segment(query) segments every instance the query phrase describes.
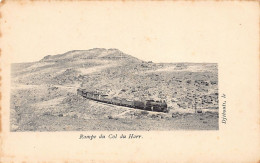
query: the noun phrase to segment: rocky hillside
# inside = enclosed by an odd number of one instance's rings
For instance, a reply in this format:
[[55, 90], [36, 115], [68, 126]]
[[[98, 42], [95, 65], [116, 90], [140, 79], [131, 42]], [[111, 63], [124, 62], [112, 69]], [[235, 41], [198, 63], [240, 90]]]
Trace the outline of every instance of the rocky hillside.
[[160, 99], [165, 99], [171, 108], [194, 108], [195, 104], [197, 108], [218, 109], [218, 87], [217, 64], [209, 63], [161, 63], [145, 62], [124, 53], [116, 49], [104, 49], [96, 48], [88, 50], [74, 50], [63, 54], [53, 55], [49, 55], [37, 62], [29, 63], [12, 64], [12, 85], [56, 85], [76, 87], [83, 87], [89, 90], [96, 90], [108, 95], [140, 100], [151, 99], [159, 100]]
[[[162, 130], [185, 129], [199, 130], [204, 129], [209, 130], [214, 129], [218, 129], [218, 79], [217, 64], [209, 63], [161, 63], [145, 62], [124, 53], [116, 49], [96, 49], [86, 50], [76, 50], [57, 55], [50, 55], [45, 57], [39, 61], [28, 63], [17, 63], [12, 65], [12, 71], [10, 121], [10, 127], [11, 131], [57, 131], [114, 130]], [[142, 100], [151, 99], [158, 100], [162, 99], [166, 100], [170, 113], [164, 113], [153, 112], [95, 102], [76, 95], [76, 91], [78, 87], [82, 87], [92, 91], [98, 91], [111, 96]], [[195, 104], [197, 108], [203, 108], [203, 113], [193, 115]]]

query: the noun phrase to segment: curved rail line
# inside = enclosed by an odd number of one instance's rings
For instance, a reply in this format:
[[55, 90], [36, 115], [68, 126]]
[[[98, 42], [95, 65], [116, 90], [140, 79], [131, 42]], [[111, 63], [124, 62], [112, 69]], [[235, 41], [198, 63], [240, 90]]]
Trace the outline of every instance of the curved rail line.
[[168, 110], [166, 102], [164, 101], [144, 100], [146, 101], [129, 100], [124, 98], [114, 97], [112, 98], [107, 95], [104, 95], [97, 92], [90, 92], [85, 89], [78, 88], [77, 90], [77, 94], [82, 96], [88, 99], [101, 102], [115, 105], [119, 106], [123, 106], [133, 108], [144, 110], [159, 112], [168, 112]]

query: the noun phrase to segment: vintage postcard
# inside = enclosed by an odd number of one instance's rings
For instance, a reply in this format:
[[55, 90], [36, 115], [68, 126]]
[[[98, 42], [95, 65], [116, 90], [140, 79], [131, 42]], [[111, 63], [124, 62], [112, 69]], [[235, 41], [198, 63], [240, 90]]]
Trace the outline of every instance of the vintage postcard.
[[259, 62], [259, 1], [113, 1], [1, 1], [0, 31], [1, 65], [1, 147], [0, 158], [2, 162], [207, 162], [260, 162]]

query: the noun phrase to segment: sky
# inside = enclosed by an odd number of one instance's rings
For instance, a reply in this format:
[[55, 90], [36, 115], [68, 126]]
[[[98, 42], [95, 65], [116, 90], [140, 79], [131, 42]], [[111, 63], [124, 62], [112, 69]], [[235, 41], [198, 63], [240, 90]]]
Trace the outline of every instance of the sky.
[[[125, 53], [146, 61], [161, 62], [217, 62], [225, 57], [229, 53], [236, 53], [238, 49], [229, 49], [229, 43], [236, 43], [241, 47], [243, 42], [255, 36], [256, 27], [247, 25], [247, 19], [259, 19], [255, 14], [255, 10], [250, 11], [243, 6], [246, 4], [233, 2], [230, 6], [228, 1], [223, 3], [211, 2], [203, 5], [203, 1], [197, 3], [180, 1], [176, 2], [168, 2], [164, 1], [158, 2], [136, 2], [132, 1], [128, 2], [121, 1], [117, 2], [82, 2], [78, 1], [70, 2], [54, 2], [41, 2], [27, 2], [23, 3], [13, 2], [9, 2], [2, 7], [2, 14], [1, 25], [2, 37], [1, 39], [2, 53], [10, 55], [11, 62], [28, 62], [37, 61], [48, 55], [61, 54], [71, 50], [85, 50], [93, 48], [116, 48]], [[254, 9], [254, 4], [246, 3]]]

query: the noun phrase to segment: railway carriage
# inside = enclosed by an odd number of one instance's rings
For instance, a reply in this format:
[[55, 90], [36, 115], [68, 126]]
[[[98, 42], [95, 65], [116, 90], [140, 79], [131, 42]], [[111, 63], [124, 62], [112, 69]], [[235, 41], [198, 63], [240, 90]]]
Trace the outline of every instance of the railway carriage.
[[111, 102], [112, 100], [112, 104], [117, 105], [121, 105], [121, 99], [117, 97], [113, 97], [115, 98], [112, 98]]
[[133, 101], [128, 100], [126, 99], [122, 99], [121, 103], [123, 106], [132, 107], [134, 106]]
[[97, 101], [99, 101], [100, 97], [101, 96], [97, 93], [93, 93], [93, 99]]
[[93, 99], [93, 94], [91, 92], [87, 92], [85, 93], [87, 98], [92, 99]]
[[145, 109], [146, 107], [145, 102], [133, 100], [135, 101], [133, 101], [134, 107], [141, 109]]
[[103, 102], [107, 103], [111, 103], [111, 99], [107, 96], [109, 95], [100, 95], [100, 101]]
[[167, 105], [165, 101], [158, 101], [150, 100], [142, 101], [134, 100], [132, 101], [124, 98], [114, 97], [112, 98], [107, 95], [103, 95], [97, 92], [90, 92], [85, 90], [87, 89], [77, 89], [77, 94], [86, 98], [89, 99], [106, 103], [116, 105], [130, 107], [135, 108], [152, 111], [163, 112], [168, 112]]

